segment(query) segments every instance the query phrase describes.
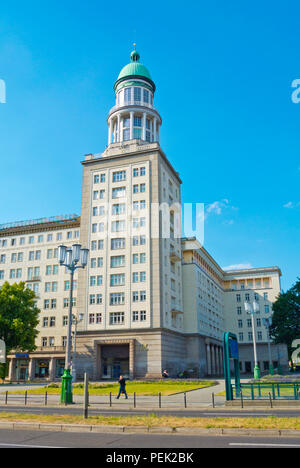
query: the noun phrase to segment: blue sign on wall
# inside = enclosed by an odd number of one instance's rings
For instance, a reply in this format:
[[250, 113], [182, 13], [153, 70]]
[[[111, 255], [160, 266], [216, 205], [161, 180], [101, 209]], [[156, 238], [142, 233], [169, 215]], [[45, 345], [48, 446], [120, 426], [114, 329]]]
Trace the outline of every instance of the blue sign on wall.
[[232, 359], [237, 359], [239, 358], [238, 351], [238, 344], [237, 340], [231, 339], [229, 341], [229, 358]]

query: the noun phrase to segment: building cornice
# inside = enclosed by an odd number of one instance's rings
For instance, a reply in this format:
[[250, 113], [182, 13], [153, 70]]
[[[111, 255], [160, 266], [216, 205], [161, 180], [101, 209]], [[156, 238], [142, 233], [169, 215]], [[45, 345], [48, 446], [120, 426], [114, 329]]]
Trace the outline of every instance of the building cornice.
[[63, 229], [76, 228], [80, 228], [80, 218], [81, 217], [77, 216], [73, 218], [68, 220], [67, 219], [58, 221], [58, 220], [33, 224], [14, 226], [15, 227], [9, 227], [5, 229], [0, 230], [0, 237], [5, 237], [9, 236], [27, 234], [41, 232], [54, 231]]
[[136, 157], [147, 154], [158, 152], [180, 184], [182, 184], [182, 180], [180, 179], [179, 174], [173, 167], [158, 143], [140, 144], [140, 140], [130, 140], [129, 142], [117, 143], [109, 145], [103, 154], [89, 154], [85, 156], [85, 160], [80, 163], [84, 166], [95, 165], [103, 162], [104, 163], [107, 161], [112, 161], [125, 158]]

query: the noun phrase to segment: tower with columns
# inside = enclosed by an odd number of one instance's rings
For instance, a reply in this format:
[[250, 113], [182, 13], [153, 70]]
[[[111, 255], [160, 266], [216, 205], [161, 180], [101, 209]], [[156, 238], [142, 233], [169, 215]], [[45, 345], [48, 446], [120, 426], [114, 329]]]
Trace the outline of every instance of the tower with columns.
[[114, 85], [115, 97], [115, 105], [110, 111], [108, 117], [108, 125], [109, 129], [108, 144], [119, 143], [135, 139], [142, 140], [149, 143], [160, 142], [160, 128], [162, 121], [160, 116], [153, 104], [155, 91], [156, 87], [147, 68], [139, 62], [141, 56], [135, 49], [131, 54], [131, 61], [121, 71]]

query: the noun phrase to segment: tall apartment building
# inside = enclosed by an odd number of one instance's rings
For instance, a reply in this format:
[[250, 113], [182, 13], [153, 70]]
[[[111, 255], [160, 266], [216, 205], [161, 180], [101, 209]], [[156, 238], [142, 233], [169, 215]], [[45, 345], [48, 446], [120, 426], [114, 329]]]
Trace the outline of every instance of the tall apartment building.
[[[181, 202], [180, 195], [181, 180], [160, 147], [160, 128], [162, 120], [154, 105], [155, 85], [146, 67], [139, 63], [139, 55], [135, 50], [131, 55], [131, 63], [123, 68], [115, 84], [116, 104], [108, 114], [109, 137], [108, 146], [102, 154], [86, 156], [83, 166], [83, 181], [80, 242], [90, 249], [91, 262], [87, 273], [82, 271], [79, 277], [79, 310], [86, 316], [78, 335], [78, 372], [88, 371], [95, 379], [117, 377], [120, 373], [138, 376], [159, 377], [167, 360], [175, 357], [180, 361], [184, 355], [181, 267], [181, 247], [180, 232], [174, 235], [175, 217], [171, 208]], [[169, 238], [163, 238], [163, 213], [159, 208], [162, 203], [171, 211], [171, 232]], [[95, 296], [101, 294], [101, 304], [95, 302]]]
[[[9, 376], [11, 380], [29, 378], [59, 378], [63, 372], [67, 334], [70, 276], [57, 262], [57, 248], [62, 243], [68, 246], [78, 242], [91, 251], [87, 268], [76, 273], [75, 281], [74, 314], [78, 319], [76, 356], [73, 352], [78, 378], [87, 371], [92, 379], [118, 378], [120, 374], [136, 377], [160, 377], [162, 370], [166, 368], [173, 377], [185, 370], [193, 371], [195, 375], [223, 375], [222, 334], [226, 329], [237, 333], [241, 347], [241, 370], [250, 370], [252, 352], [250, 331], [243, 307], [244, 295], [259, 297], [261, 315], [271, 313], [271, 305], [280, 290], [280, 270], [276, 268], [225, 272], [195, 239], [182, 239], [180, 210], [181, 198], [181, 180], [160, 146], [161, 117], [154, 105], [155, 85], [147, 68], [139, 62], [139, 54], [133, 50], [130, 63], [123, 68], [114, 86], [116, 102], [108, 115], [108, 145], [102, 154], [87, 154], [82, 162], [83, 172], [81, 217], [75, 215], [0, 226], [0, 288], [4, 281], [14, 282], [23, 281], [37, 293], [37, 306], [41, 309], [37, 350], [33, 353], [11, 353]], [[257, 318], [258, 338], [262, 363], [267, 366], [266, 336]], [[281, 348], [281, 362], [287, 357]]]

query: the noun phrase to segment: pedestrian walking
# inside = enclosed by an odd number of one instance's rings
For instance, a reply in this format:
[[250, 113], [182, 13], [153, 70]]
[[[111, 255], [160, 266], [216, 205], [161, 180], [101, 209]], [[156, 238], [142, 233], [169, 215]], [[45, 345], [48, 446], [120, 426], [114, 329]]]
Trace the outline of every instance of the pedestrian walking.
[[121, 375], [119, 379], [119, 386], [120, 384], [118, 396], [117, 395], [116, 399], [119, 399], [121, 394], [123, 393], [125, 395], [125, 399], [129, 399], [128, 398], [126, 391], [126, 379]]

